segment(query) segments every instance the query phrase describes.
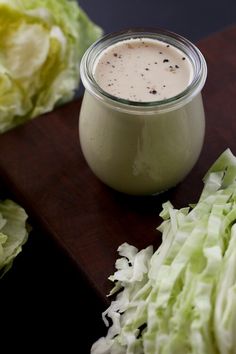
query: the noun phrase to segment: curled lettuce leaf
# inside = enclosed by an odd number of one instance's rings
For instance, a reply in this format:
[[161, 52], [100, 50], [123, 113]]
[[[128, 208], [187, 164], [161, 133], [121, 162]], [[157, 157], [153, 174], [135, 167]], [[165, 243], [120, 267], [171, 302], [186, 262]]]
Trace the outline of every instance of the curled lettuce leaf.
[[204, 178], [204, 187], [198, 203], [190, 207], [176, 210], [170, 202], [166, 202], [160, 215], [164, 220], [158, 228], [162, 235], [162, 244], [153, 254], [151, 246], [139, 252], [135, 247], [125, 244], [121, 245], [118, 250], [121, 257], [116, 263], [116, 272], [109, 279], [115, 282], [115, 286], [111, 293], [119, 291], [117, 297], [103, 314], [105, 324], [109, 326], [108, 317], [112, 323], [106, 337], [101, 338], [92, 346], [91, 354], [103, 354], [107, 353], [116, 354], [155, 354], [159, 353], [172, 354], [231, 354], [235, 353], [236, 343], [235, 331], [236, 327], [236, 158], [228, 148], [217, 160], [212, 166]]
[[24, 209], [14, 202], [10, 200], [0, 201], [0, 277], [2, 277], [11, 267], [16, 256], [21, 252], [23, 244], [27, 241], [28, 237], [28, 230], [27, 226], [26, 221], [28, 217]]
[[79, 68], [80, 60], [87, 47], [101, 35], [101, 29], [91, 22], [87, 16], [79, 7], [76, 1], [64, 0], [0, 0], [0, 133], [43, 113], [50, 111], [56, 106], [72, 99], [79, 83]]

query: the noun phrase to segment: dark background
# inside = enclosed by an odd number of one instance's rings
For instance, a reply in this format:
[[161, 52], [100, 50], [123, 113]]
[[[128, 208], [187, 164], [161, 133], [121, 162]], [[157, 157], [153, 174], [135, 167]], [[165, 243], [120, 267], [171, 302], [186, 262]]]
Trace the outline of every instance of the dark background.
[[132, 27], [162, 27], [176, 32], [184, 36], [193, 41], [195, 41], [223, 28], [235, 22], [236, 16], [236, 0], [200, 0], [196, 1], [186, 0], [105, 0], [79, 0], [78, 2], [83, 9], [89, 14], [90, 18], [102, 27], [106, 33]]
[[[58, 352], [84, 354], [89, 353], [89, 348], [92, 342], [103, 333], [104, 329], [100, 317], [105, 305], [91, 293], [89, 286], [75, 267], [50, 238], [41, 231], [39, 225], [34, 225], [34, 230], [31, 234], [21, 253], [15, 261], [13, 267], [0, 282], [1, 326], [1, 345], [7, 348], [9, 353], [14, 352], [14, 348], [25, 353], [54, 353]], [[80, 0], [80, 5], [85, 10], [92, 20], [102, 27], [105, 33], [131, 27], [163, 27], [185, 36], [194, 42], [235, 22], [236, 6], [236, 1], [186, 1], [174, 0], [170, 1], [146, 0], [119, 1], [105, 0]], [[2, 194], [13, 198], [2, 184]]]

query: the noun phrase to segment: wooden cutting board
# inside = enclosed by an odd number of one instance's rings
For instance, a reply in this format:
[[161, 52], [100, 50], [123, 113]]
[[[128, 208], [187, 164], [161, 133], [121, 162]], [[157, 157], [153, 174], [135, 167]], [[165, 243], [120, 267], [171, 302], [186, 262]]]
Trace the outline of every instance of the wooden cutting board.
[[198, 45], [207, 60], [208, 68], [208, 79], [203, 92], [206, 114], [206, 134], [204, 146], [197, 164], [187, 178], [175, 188], [159, 196], [153, 197], [131, 197], [120, 194], [103, 185], [90, 171], [81, 153], [78, 135], [78, 123], [81, 100], [70, 103], [0, 136], [0, 177], [17, 201], [24, 206], [31, 217], [49, 236], [53, 237], [75, 263], [89, 282], [93, 290], [104, 299], [110, 288], [107, 278], [114, 270], [114, 263], [117, 256], [116, 249], [123, 241], [142, 248], [152, 243], [156, 248], [161, 242], [160, 234], [156, 230], [160, 220], [158, 215], [161, 209], [161, 204], [168, 199], [178, 208], [197, 201], [202, 188], [202, 177], [216, 158], [228, 147], [236, 154], [236, 27], [232, 27], [200, 41]]

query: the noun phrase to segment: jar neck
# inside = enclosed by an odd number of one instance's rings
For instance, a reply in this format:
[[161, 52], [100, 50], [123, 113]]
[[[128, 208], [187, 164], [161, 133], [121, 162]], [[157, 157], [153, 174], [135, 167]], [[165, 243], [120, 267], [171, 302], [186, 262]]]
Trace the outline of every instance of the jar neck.
[[[207, 73], [207, 66], [204, 57], [197, 47], [185, 38], [169, 31], [156, 29], [152, 30], [134, 29], [115, 33], [105, 36], [93, 44], [85, 53], [82, 59], [80, 71], [81, 73], [81, 79], [86, 90], [97, 99], [117, 110], [130, 113], [149, 112], [171, 111], [172, 110], [177, 109], [191, 101], [201, 90], [205, 84]], [[97, 83], [94, 77], [94, 65], [99, 55], [107, 48], [119, 42], [137, 38], [158, 40], [175, 47], [184, 53], [184, 55], [188, 57], [193, 69], [193, 76], [192, 80], [185, 90], [173, 97], [166, 99], [156, 101], [144, 102], [132, 101], [116, 97], [103, 90]]]

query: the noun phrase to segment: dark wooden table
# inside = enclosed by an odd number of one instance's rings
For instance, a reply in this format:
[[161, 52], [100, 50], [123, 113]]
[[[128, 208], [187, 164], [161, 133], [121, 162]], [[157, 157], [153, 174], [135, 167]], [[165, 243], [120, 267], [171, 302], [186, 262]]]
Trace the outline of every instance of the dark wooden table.
[[156, 230], [160, 220], [158, 215], [161, 209], [161, 204], [168, 199], [178, 208], [197, 201], [202, 188], [202, 178], [214, 160], [228, 147], [236, 154], [236, 26], [198, 42], [199, 47], [203, 53], [208, 63], [208, 78], [203, 92], [206, 114], [206, 133], [204, 146], [200, 157], [195, 167], [186, 179], [176, 187], [158, 197], [131, 197], [120, 194], [103, 185], [92, 173], [87, 166], [80, 149], [78, 134], [78, 124], [80, 105], [80, 100], [72, 102], [9, 132], [0, 136], [0, 176], [16, 200], [24, 206], [35, 223], [48, 235], [56, 240], [58, 244], [76, 264], [79, 270], [89, 282], [91, 287], [105, 302], [105, 297], [110, 287], [107, 277], [113, 272], [117, 246], [126, 241], [140, 248], [153, 244], [156, 248], [161, 242], [160, 235]]

